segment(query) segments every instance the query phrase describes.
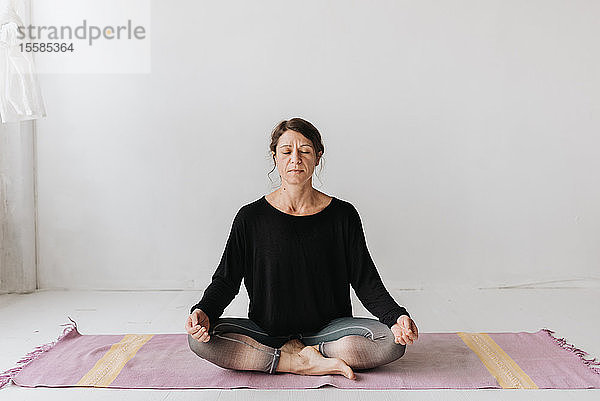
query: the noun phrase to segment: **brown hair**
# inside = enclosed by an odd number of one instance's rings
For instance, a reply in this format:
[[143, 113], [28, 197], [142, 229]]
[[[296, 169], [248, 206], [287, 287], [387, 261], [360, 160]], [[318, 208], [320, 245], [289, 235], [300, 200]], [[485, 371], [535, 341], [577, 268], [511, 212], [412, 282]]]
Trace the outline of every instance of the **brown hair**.
[[277, 124], [271, 134], [270, 150], [273, 152], [272, 157], [274, 164], [273, 169], [268, 173], [270, 174], [275, 168], [275, 158], [277, 143], [282, 134], [288, 130], [292, 130], [301, 134], [312, 142], [316, 157], [319, 158], [319, 152], [324, 152], [324, 144], [323, 146], [321, 135], [315, 126], [309, 122], [301, 118], [293, 118], [289, 120], [284, 120]]

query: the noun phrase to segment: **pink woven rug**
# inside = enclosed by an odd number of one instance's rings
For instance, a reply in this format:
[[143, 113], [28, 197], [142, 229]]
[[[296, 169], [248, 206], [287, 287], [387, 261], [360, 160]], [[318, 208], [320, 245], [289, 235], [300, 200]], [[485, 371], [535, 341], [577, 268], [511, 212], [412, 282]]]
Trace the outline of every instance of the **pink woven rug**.
[[422, 333], [415, 344], [407, 347], [407, 353], [397, 361], [368, 371], [356, 372], [357, 380], [351, 381], [340, 375], [304, 376], [286, 373], [269, 374], [260, 372], [227, 370], [197, 357], [189, 348], [186, 334], [171, 334], [83, 335], [78, 332], [76, 323], [71, 320], [57, 341], [38, 347], [18, 362], [19, 366], [0, 374], [0, 388], [11, 382], [22, 387], [88, 387], [172, 389], [225, 388], [287, 389], [315, 388], [326, 385], [347, 389], [466, 389], [489, 388], [551, 388], [555, 389], [600, 388], [600, 363], [564, 340], [555, 338], [552, 331], [544, 329], [535, 332], [497, 333]]

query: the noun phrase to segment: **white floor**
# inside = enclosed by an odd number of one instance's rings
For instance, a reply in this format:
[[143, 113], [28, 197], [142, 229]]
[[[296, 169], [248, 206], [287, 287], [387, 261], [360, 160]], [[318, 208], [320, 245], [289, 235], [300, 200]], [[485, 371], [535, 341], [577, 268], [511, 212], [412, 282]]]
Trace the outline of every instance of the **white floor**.
[[[598, 331], [600, 324], [600, 288], [597, 281], [571, 282], [506, 289], [482, 289], [390, 290], [396, 299], [408, 307], [421, 332], [484, 331], [535, 331], [545, 327], [555, 330], [557, 334], [596, 357], [600, 357], [600, 345]], [[85, 334], [152, 333], [181, 333], [190, 307], [199, 299], [200, 291], [39, 291], [32, 294], [19, 295], [15, 294], [0, 295], [0, 372], [13, 367], [16, 361], [37, 346], [55, 340], [62, 331], [61, 323], [68, 323], [67, 315], [77, 321], [80, 332]], [[41, 388], [27, 389], [11, 384], [0, 391], [1, 400], [80, 400], [83, 396], [87, 400], [216, 400], [221, 401], [254, 398], [269, 400], [292, 399], [313, 400], [439, 400], [600, 400], [600, 390], [538, 390], [534, 391], [498, 390], [421, 390], [399, 391], [345, 390], [329, 387], [319, 389], [282, 391], [241, 389], [229, 390], [129, 390], [76, 388], [58, 389]], [[243, 286], [239, 295], [225, 311], [227, 316], [246, 316], [247, 300]], [[371, 316], [352, 295], [356, 316]]]

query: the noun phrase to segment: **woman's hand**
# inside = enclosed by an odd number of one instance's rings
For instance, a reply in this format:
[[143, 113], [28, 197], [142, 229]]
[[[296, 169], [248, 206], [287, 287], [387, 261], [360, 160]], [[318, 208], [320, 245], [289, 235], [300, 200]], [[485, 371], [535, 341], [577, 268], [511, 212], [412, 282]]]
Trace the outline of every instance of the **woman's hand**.
[[415, 323], [409, 316], [405, 315], [401, 315], [397, 320], [397, 321], [391, 328], [391, 329], [395, 336], [395, 343], [399, 343], [403, 345], [411, 344], [418, 339], [418, 329]]
[[200, 342], [208, 342], [210, 338], [208, 331], [210, 327], [209, 319], [205, 312], [200, 309], [195, 309], [188, 317], [186, 323], [185, 328], [188, 334], [190, 334], [192, 337]]

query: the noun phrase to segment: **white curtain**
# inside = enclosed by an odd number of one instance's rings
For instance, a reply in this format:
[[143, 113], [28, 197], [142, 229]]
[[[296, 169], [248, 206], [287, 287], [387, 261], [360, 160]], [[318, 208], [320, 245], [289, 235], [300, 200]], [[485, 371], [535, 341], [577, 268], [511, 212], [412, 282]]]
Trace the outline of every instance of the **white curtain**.
[[17, 36], [17, 26], [29, 24], [30, 0], [0, 0], [0, 114], [2, 122], [0, 126], [0, 293], [15, 292], [19, 293], [35, 291], [37, 279], [36, 268], [36, 227], [35, 184], [35, 131], [35, 124], [33, 120], [46, 115], [31, 54], [20, 51]]
[[35, 69], [32, 53], [24, 51], [20, 48], [20, 44], [28, 42], [27, 38], [23, 39], [18, 39], [18, 26], [29, 26], [30, 0], [0, 0], [0, 115], [3, 123], [29, 120], [44, 117], [46, 113]]

